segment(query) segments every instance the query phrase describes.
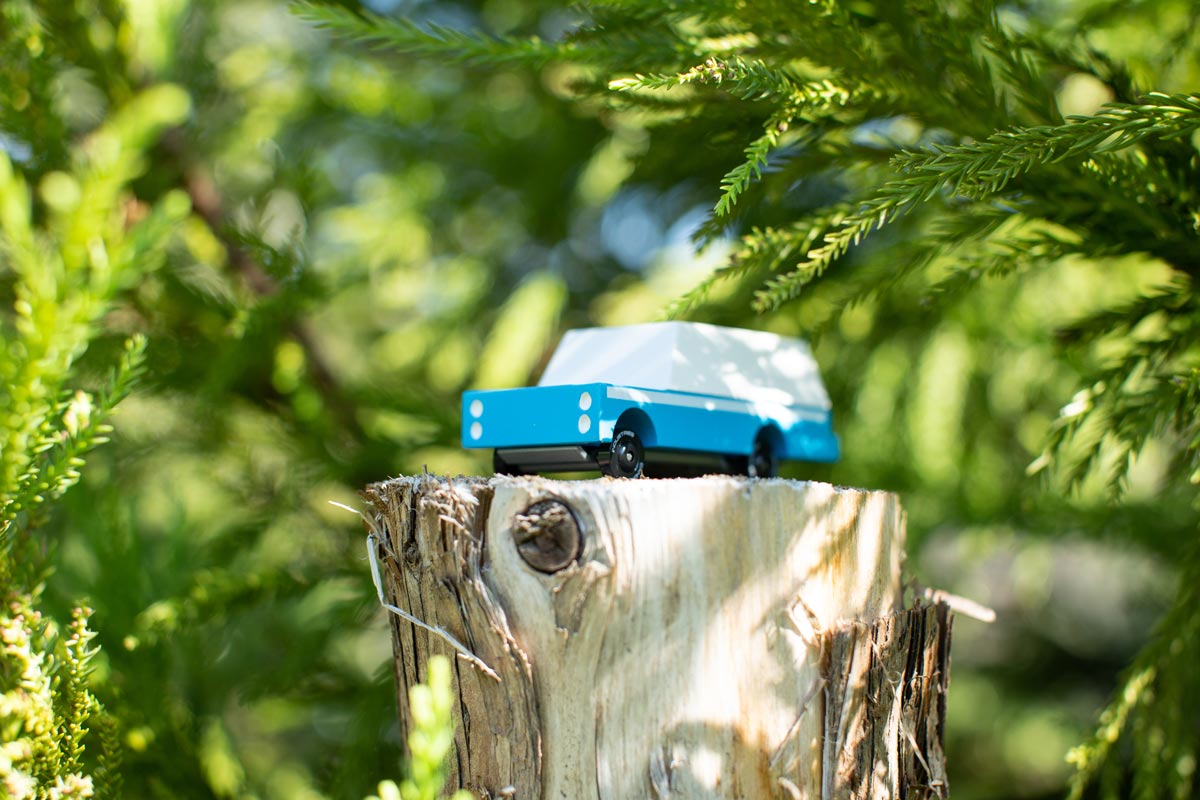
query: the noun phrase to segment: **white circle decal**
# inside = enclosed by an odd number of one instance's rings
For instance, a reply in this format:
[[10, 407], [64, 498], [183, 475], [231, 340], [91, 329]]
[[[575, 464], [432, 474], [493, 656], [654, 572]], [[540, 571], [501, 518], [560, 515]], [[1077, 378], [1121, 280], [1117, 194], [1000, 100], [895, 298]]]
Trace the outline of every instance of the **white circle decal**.
[[592, 398], [589, 392], [584, 391], [580, 396], [579, 401], [579, 408], [584, 411], [589, 410], [592, 404]]
[[578, 429], [581, 434], [587, 433], [590, 428], [591, 424], [590, 418], [585, 413], [579, 417], [578, 425]]
[[483, 430], [480, 422], [476, 421], [470, 426], [470, 434], [473, 440], [479, 440], [482, 436]]
[[474, 399], [470, 405], [470, 413], [472, 417], [479, 418], [483, 412], [483, 405], [480, 399]]

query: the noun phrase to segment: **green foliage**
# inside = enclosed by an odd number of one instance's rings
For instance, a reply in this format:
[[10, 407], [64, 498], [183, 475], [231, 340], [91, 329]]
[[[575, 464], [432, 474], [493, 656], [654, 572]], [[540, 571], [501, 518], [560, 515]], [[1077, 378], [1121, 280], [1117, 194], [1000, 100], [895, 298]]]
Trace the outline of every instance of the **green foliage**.
[[1181, 574], [1181, 587], [1174, 604], [1160, 624], [1158, 635], [1129, 669], [1119, 696], [1102, 712], [1099, 728], [1089, 741], [1073, 749], [1068, 757], [1076, 769], [1071, 783], [1070, 800], [1083, 797], [1091, 784], [1098, 783], [1103, 797], [1125, 797], [1120, 762], [1114, 749], [1128, 743], [1134, 768], [1133, 784], [1142, 797], [1194, 797], [1198, 751], [1194, 715], [1200, 696], [1194, 676], [1176, 666], [1179, 661], [1194, 665], [1200, 657], [1200, 556], [1194, 551]]
[[[1200, 482], [1200, 431], [1197, 427], [1196, 260], [1200, 252], [1198, 197], [1200, 98], [1188, 90], [1198, 75], [1193, 12], [1176, 3], [1150, 4], [1158, 32], [1137, 47], [1122, 39], [1138, 12], [1116, 3], [1021, 5], [914, 0], [905, 3], [701, 4], [593, 2], [562, 41], [545, 44], [459, 32], [450, 37], [406, 23], [391, 50], [488, 64], [587, 65], [573, 87], [581, 107], [603, 107], [617, 123], [647, 127], [655, 139], [633, 168], [635, 177], [668, 186], [709, 174], [688, 152], [708, 143], [707, 161], [741, 150], [712, 184], [718, 198], [696, 241], [732, 248], [724, 266], [670, 307], [670, 313], [725, 320], [740, 300], [799, 329], [834, 337], [841, 364], [866, 363], [858, 379], [877, 383], [913, 364], [940, 416], [913, 415], [912, 464], [897, 469], [934, 476], [944, 509], [952, 486], [966, 495], [967, 516], [986, 518], [1028, 490], [973, 486], [967, 461], [972, 450], [995, 464], [1025, 452], [1028, 474], [1044, 473], [1078, 499], [1102, 483], [1114, 508], [1141, 503], [1126, 496], [1139, 460], [1166, 452], [1167, 463], [1153, 492], [1170, 500], [1181, 531], [1194, 531], [1200, 505], [1191, 486]], [[1173, 607], [1136, 661], [1093, 742], [1075, 750], [1075, 797], [1099, 778], [1102, 794], [1190, 796], [1198, 736], [1193, 722], [1200, 678], [1194, 669], [1195, 571], [1190, 560]], [[1068, 301], [1040, 327], [1042, 374], [1022, 378], [1026, 392], [1005, 413], [973, 425], [969, 440], [937, 430], [925, 421], [949, 416], [964, 434], [975, 383], [989, 379], [987, 366], [1022, 351], [1019, 310], [1032, 292], [1070, 292], [1075, 269], [1112, 289], [1085, 302]], [[303, 14], [355, 39], [387, 49], [391, 22], [341, 18], [306, 4]], [[1003, 444], [1027, 414], [1046, 403], [1038, 423], [1020, 433], [1025, 449]], [[1148, 535], [1149, 548], [1179, 555], [1180, 537]], [[1060, 5], [1077, 15], [1078, 25], [1059, 24]], [[850, 391], [862, 401], [880, 388]], [[1133, 738], [1128, 757], [1115, 744]], [[1024, 522], [1038, 526], [1036, 509]]]
[[[1150, 99], [1158, 103], [1123, 106], [1110, 104], [1101, 114], [1090, 117], [1073, 117], [1067, 125], [1000, 131], [982, 142], [953, 146], [932, 145], [936, 155], [903, 154], [895, 157], [891, 165], [904, 177], [886, 183], [862, 201], [859, 207], [825, 230], [820, 246], [808, 250], [806, 257], [785, 275], [771, 280], [755, 299], [759, 309], [773, 308], [798, 295], [802, 287], [820, 274], [862, 240], [914, 206], [929, 202], [947, 190], [960, 200], [992, 201], [1018, 177], [1036, 168], [1068, 160], [1096, 162], [1100, 156], [1129, 147], [1144, 138], [1154, 137], [1168, 140], [1191, 135], [1200, 125], [1200, 97], [1178, 95], [1172, 96], [1150, 94]], [[1059, 252], [1064, 255], [1095, 252], [1078, 243], [1076, 248]], [[1014, 263], [1025, 256], [1025, 250], [1017, 249], [1009, 258]]]
[[58, 402], [41, 423], [27, 450], [32, 457], [16, 480], [14, 491], [4, 499], [0, 514], [0, 546], [5, 546], [22, 526], [35, 527], [41, 513], [79, 479], [84, 454], [105, 441], [112, 428], [104, 422], [118, 403], [128, 395], [142, 368], [146, 343], [144, 337], [136, 336], [127, 341], [124, 355], [112, 372], [110, 379], [95, 399], [79, 389], [67, 400]]
[[590, 54], [564, 44], [542, 42], [536, 39], [523, 40], [512, 37], [493, 37], [469, 34], [458, 29], [430, 22], [420, 25], [405, 19], [393, 19], [371, 14], [357, 14], [344, 8], [317, 3], [300, 1], [292, 6], [299, 17], [344, 37], [368, 46], [416, 55], [449, 55], [463, 63], [484, 64], [521, 64], [541, 66], [557, 58], [578, 58], [585, 61]]
[[0, 155], [0, 225], [6, 295], [13, 297], [13, 314], [0, 319], [7, 347], [0, 357], [4, 414], [0, 421], [0, 548], [8, 549], [14, 536], [36, 524], [39, 506], [58, 496], [77, 479], [83, 454], [102, 441], [106, 416], [127, 392], [140, 366], [145, 344], [135, 338], [99, 399], [77, 390], [64, 400], [65, 386], [74, 364], [95, 334], [95, 324], [108, 309], [116, 294], [161, 264], [163, 243], [189, 209], [185, 195], [170, 194], [135, 223], [129, 219], [124, 194], [128, 183], [142, 171], [141, 154], [163, 128], [180, 121], [188, 112], [188, 98], [174, 86], [158, 86], [133, 100], [73, 154], [72, 170], [45, 173], [38, 186], [45, 217], [43, 225], [36, 224], [34, 198], [28, 186], [7, 157]]
[[[527, 383], [565, 327], [645, 321], [665, 306], [697, 319], [815, 336], [847, 457], [829, 474], [791, 473], [898, 490], [909, 512], [912, 562], [965, 582], [946, 587], [999, 606], [1000, 621], [987, 635], [956, 628], [955, 708], [992, 708], [953, 720], [948, 743], [956, 797], [1047, 794], [1070, 780], [1059, 755], [1081, 739], [1106, 694], [1116, 698], [1093, 739], [1076, 749], [1076, 793], [1189, 793], [1195, 761], [1193, 652], [1197, 457], [1196, 258], [1196, 10], [1182, 0], [995, 4], [923, 0], [854, 3], [602, 2], [571, 9], [538, 0], [321, 4], [280, 0], [18, 0], [0, 10], [0, 509], [0, 582], [14, 597], [3, 618], [55, 672], [29, 708], [51, 727], [4, 752], [10, 769], [48, 786], [78, 778], [115, 797], [361, 797], [400, 765], [386, 634], [353, 530], [327, 509], [372, 479], [422, 470], [481, 473], [488, 457], [458, 447], [458, 397], [463, 388]], [[60, 635], [85, 596], [98, 637]], [[426, 735], [427, 756], [448, 740], [445, 724]], [[1181, 580], [1175, 601], [1139, 587], [1171, 586]], [[1118, 565], [1101, 575], [1085, 547]], [[432, 781], [442, 757], [420, 769]]]
[[[571, 163], [600, 139], [566, 110], [545, 112], [546, 96], [533, 82], [508, 73], [491, 76], [506, 94], [514, 133], [530, 122], [561, 127], [571, 147], [561, 152], [509, 136], [475, 142], [460, 153], [460, 171], [442, 170], [424, 156], [425, 139], [483, 138], [493, 127], [466, 98], [489, 90], [449, 90], [431, 73], [398, 85], [373, 62], [334, 49], [281, 2], [84, 2], [6, 4], [0, 85], [6, 99], [27, 92], [19, 114], [0, 109], [0, 148], [12, 166], [0, 207], [6, 250], [0, 269], [5, 344], [0, 409], [5, 537], [4, 584], [46, 588], [35, 600], [46, 617], [63, 618], [86, 595], [103, 645], [87, 686], [110, 712], [88, 720], [84, 764], [94, 786], [139, 797], [253, 795], [268, 798], [359, 795], [400, 765], [386, 631], [363, 571], [358, 542], [324, 506], [331, 497], [349, 502], [366, 481], [431, 464], [459, 472], [477, 468], [455, 445], [454, 396], [480, 374], [489, 380], [522, 381], [556, 333], [568, 296], [560, 277], [510, 268], [527, 241], [510, 233], [544, 225], [547, 238], [566, 228], [557, 187], [530, 185], [521, 202], [478, 179], [499, 163]], [[504, 323], [503, 302], [519, 285], [526, 287]], [[396, 136], [407, 123], [429, 134]], [[499, 364], [477, 363], [486, 349]]]
[[89, 645], [95, 635], [88, 627], [89, 608], [74, 608], [67, 630], [62, 631], [36, 609], [36, 596], [9, 593], [4, 598], [5, 606], [0, 615], [0, 785], [7, 799], [120, 797], [120, 780], [115, 768], [119, 761], [120, 749], [106, 747], [90, 763], [85, 758], [85, 740], [91, 727], [112, 724], [105, 710], [88, 687], [97, 649]]
[[[454, 722], [451, 714], [455, 696], [451, 682], [451, 664], [445, 656], [433, 656], [427, 664], [428, 676], [426, 682], [414, 684], [409, 691], [409, 700], [413, 718], [413, 728], [408, 737], [408, 747], [411, 754], [408, 777], [398, 785], [390, 781], [383, 781], [378, 788], [378, 795], [371, 796], [366, 800], [437, 800], [445, 784], [446, 761], [453, 747]], [[464, 790], [457, 790], [449, 800], [470, 800], [471, 794]]]
[[[57, 501], [79, 480], [85, 457], [112, 432], [108, 419], [141, 375], [147, 341], [134, 333], [98, 390], [88, 391], [79, 361], [100, 333], [98, 324], [122, 293], [161, 265], [166, 243], [189, 209], [185, 195], [169, 194], [134, 218], [129, 184], [144, 171], [143, 155], [165, 127], [182, 122], [189, 110], [188, 98], [178, 88], [162, 84], [133, 97], [56, 165], [47, 160], [26, 172], [0, 153], [0, 291], [11, 309], [0, 316], [0, 462], [0, 655], [0, 781], [6, 797], [120, 797], [120, 742], [113, 734], [115, 723], [92, 690], [97, 651], [88, 622], [92, 610], [75, 606], [65, 627], [42, 609], [42, 581], [49, 570], [40, 533]], [[16, 69], [7, 73], [7, 92], [21, 108], [45, 99], [33, 93], [48, 88], [47, 70], [38, 60], [45, 34], [32, 7], [14, 3], [4, 11], [13, 25], [5, 31], [5, 47], [25, 54]], [[31, 133], [59, 130], [50, 118], [34, 116]]]

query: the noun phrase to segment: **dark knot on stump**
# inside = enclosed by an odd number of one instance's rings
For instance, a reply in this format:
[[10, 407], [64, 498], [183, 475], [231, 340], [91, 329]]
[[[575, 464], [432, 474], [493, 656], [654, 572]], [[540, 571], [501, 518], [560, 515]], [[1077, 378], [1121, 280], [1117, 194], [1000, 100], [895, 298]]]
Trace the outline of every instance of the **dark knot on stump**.
[[544, 500], [536, 503], [516, 515], [513, 522], [513, 531], [519, 554], [530, 567], [543, 573], [552, 573], [564, 569], [578, 557], [582, 548], [582, 535], [579, 524], [570, 508], [560, 500]]

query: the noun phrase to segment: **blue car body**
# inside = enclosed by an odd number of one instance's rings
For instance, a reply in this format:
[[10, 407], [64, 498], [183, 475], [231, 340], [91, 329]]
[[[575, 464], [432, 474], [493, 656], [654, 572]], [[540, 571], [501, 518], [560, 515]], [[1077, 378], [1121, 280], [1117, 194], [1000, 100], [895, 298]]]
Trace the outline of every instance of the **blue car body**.
[[462, 446], [510, 451], [526, 449], [583, 448], [583, 454], [564, 452], [557, 459], [546, 453], [529, 464], [530, 468], [552, 463], [565, 470], [576, 459], [584, 467], [595, 454], [588, 452], [611, 443], [616, 429], [634, 430], [653, 460], [655, 453], [668, 452], [750, 457], [760, 433], [770, 438], [776, 458], [815, 462], [835, 462], [839, 456], [839, 442], [832, 429], [829, 409], [767, 404], [726, 397], [595, 383], [465, 392], [463, 396]]
[[805, 342], [768, 333], [681, 322], [665, 322], [568, 331], [546, 368], [538, 387], [469, 391], [462, 396], [462, 446], [469, 448], [490, 448], [495, 451], [497, 471], [568, 471], [599, 468], [608, 474], [627, 477], [641, 475], [643, 463], [654, 474], [687, 474], [688, 470], [733, 471], [762, 476], [773, 474], [776, 461], [834, 462], [839, 458], [839, 442], [832, 429], [830, 404], [810, 348]]

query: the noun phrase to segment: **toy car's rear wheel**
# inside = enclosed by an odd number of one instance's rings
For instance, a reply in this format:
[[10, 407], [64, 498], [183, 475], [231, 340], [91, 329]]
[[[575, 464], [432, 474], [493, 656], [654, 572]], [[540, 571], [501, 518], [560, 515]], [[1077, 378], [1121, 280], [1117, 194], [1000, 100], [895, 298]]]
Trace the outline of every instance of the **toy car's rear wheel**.
[[766, 478], [776, 477], [777, 465], [774, 450], [769, 439], [763, 432], [756, 438], [753, 451], [748, 460], [748, 473], [749, 477]]
[[620, 430], [615, 433], [611, 445], [598, 454], [601, 472], [606, 475], [619, 478], [640, 478], [644, 473], [644, 448], [638, 436], [632, 430]]

